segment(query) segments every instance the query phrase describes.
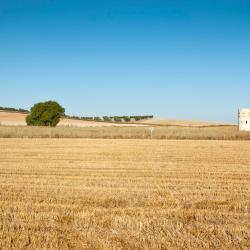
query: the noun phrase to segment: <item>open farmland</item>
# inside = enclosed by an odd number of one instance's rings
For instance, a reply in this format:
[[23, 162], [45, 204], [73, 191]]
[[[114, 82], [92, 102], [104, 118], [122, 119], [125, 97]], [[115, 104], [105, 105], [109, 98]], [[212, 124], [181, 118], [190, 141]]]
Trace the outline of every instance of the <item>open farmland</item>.
[[59, 139], [0, 139], [0, 245], [0, 249], [250, 249], [250, 142], [244, 141], [144, 140]]
[[157, 118], [151, 118], [153, 119], [142, 120], [137, 122], [137, 124], [143, 124], [159, 126], [175, 126], [194, 127], [200, 127], [217, 126], [230, 126], [233, 124], [227, 124], [220, 122], [212, 122], [200, 121], [182, 120], [161, 119]]
[[[192, 127], [197, 127], [220, 126], [224, 126], [226, 125], [229, 126], [233, 124], [229, 124], [210, 122], [194, 121], [180, 120], [158, 119], [157, 118], [149, 119], [145, 119], [140, 121], [123, 123], [108, 122], [100, 121], [90, 121], [74, 119], [63, 118], [57, 126], [64, 127], [134, 127], [134, 126], [138, 127], [142, 127], [150, 125], [153, 126], [169, 126]], [[27, 114], [18, 112], [0, 111], [0, 125], [11, 126], [26, 126], [25, 117], [26, 119]]]
[[12, 126], [11, 126], [0, 126], [0, 138], [83, 138], [128, 139], [178, 139], [221, 140], [250, 140], [250, 133], [239, 131], [238, 126], [223, 126], [193, 127], [171, 126], [129, 127], [112, 127], [114, 126], [106, 127], [54, 127], [56, 128], [45, 127]]
[[[118, 123], [104, 122], [92, 121], [88, 121], [73, 119], [62, 118], [57, 126], [62, 127], [134, 127], [132, 126], [140, 127], [147, 126], [143, 124], [123, 123]], [[9, 126], [26, 126], [26, 122], [25, 119], [27, 115], [28, 114], [17, 112], [11, 112], [1, 111], [0, 109], [0, 125]]]

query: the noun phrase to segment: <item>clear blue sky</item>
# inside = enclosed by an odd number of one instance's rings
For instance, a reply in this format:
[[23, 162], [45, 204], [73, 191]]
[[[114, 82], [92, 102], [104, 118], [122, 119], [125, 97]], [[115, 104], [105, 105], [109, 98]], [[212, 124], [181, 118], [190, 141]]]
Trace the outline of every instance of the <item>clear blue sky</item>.
[[35, 102], [52, 99], [58, 101], [65, 107], [68, 114], [83, 115], [111, 115], [154, 114], [155, 116], [169, 118], [237, 122], [237, 107], [250, 107], [250, 0], [196, 0], [108, 0], [104, 1], [92, 0], [79, 1], [71, 0], [0, 0], [0, 106], [30, 108]]

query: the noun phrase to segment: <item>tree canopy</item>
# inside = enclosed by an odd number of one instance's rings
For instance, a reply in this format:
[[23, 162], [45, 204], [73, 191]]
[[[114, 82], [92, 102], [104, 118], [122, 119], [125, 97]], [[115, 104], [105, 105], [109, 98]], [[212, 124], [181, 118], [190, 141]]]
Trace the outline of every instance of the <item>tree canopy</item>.
[[61, 117], [64, 116], [65, 109], [59, 104], [55, 101], [47, 101], [45, 102], [40, 102], [34, 105], [31, 109], [31, 114], [26, 117], [26, 121], [27, 125], [32, 126], [46, 126], [55, 127], [59, 122]]

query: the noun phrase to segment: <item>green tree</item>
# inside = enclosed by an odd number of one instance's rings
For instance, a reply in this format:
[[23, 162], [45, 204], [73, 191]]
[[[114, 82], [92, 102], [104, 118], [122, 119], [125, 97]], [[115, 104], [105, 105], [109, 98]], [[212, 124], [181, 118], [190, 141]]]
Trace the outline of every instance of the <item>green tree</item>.
[[101, 118], [99, 117], [94, 117], [94, 121], [101, 121]]
[[124, 116], [123, 118], [125, 122], [130, 122], [131, 120], [131, 118], [127, 116]]
[[31, 114], [26, 117], [26, 121], [27, 125], [32, 126], [46, 126], [55, 127], [59, 122], [61, 117], [65, 115], [65, 113], [64, 115], [65, 110], [61, 105], [54, 101], [48, 101], [46, 102], [41, 102], [34, 105], [31, 109]]

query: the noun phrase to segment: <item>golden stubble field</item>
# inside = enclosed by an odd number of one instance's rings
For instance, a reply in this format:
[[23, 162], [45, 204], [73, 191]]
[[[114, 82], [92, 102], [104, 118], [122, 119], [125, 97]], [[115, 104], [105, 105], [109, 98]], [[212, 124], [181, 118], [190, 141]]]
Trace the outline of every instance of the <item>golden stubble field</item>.
[[246, 141], [144, 140], [80, 139], [0, 139], [0, 249], [250, 249], [250, 142]]

